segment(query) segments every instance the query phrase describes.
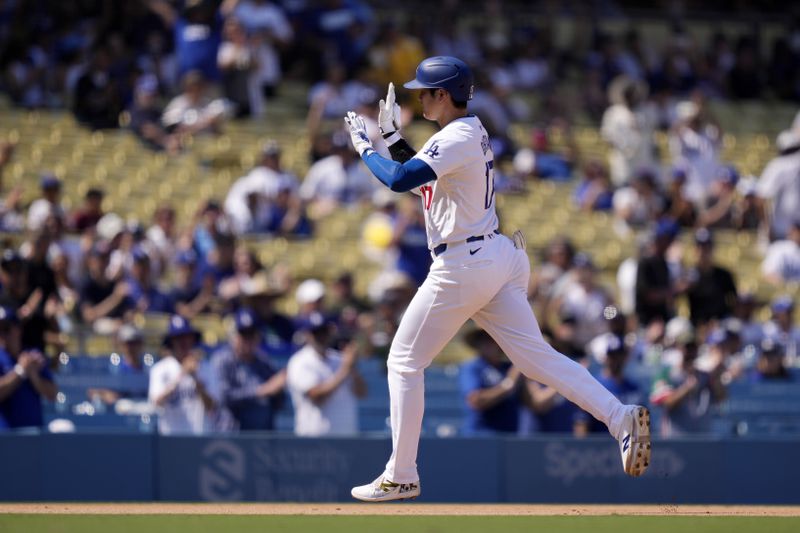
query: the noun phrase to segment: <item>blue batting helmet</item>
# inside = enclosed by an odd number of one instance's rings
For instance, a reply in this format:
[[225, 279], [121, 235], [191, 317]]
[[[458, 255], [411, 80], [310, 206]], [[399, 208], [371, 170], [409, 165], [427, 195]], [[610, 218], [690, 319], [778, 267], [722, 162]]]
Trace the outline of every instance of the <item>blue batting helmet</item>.
[[404, 84], [406, 89], [442, 88], [451, 94], [453, 100], [457, 102], [465, 102], [473, 98], [474, 78], [471, 70], [467, 64], [457, 58], [449, 56], [435, 56], [423, 60], [416, 69], [416, 78]]

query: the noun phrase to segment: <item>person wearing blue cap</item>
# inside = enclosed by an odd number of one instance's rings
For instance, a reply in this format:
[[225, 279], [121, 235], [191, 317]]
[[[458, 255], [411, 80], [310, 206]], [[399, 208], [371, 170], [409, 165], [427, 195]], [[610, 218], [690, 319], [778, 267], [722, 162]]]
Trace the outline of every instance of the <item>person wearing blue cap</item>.
[[13, 308], [2, 306], [0, 310], [0, 432], [10, 429], [25, 427], [39, 427], [43, 425], [41, 397], [51, 401], [55, 399], [58, 389], [46, 364], [46, 359], [39, 350], [26, 351], [22, 349], [22, 332], [16, 312]]
[[198, 257], [192, 248], [178, 252], [175, 258], [176, 267], [171, 291], [169, 296], [173, 303], [178, 314], [191, 319], [201, 313], [210, 311], [216, 292], [216, 286], [212, 276], [203, 276], [202, 281], [198, 281], [197, 271]]
[[37, 231], [43, 228], [45, 222], [49, 216], [53, 215], [63, 220], [65, 217], [65, 212], [61, 204], [62, 182], [54, 173], [43, 174], [40, 180], [41, 197], [33, 201], [28, 209], [27, 228], [32, 231]]
[[129, 275], [126, 279], [129, 289], [128, 297], [139, 312], [170, 313], [174, 312], [174, 302], [169, 295], [161, 291], [152, 280], [152, 274], [150, 257], [147, 252], [139, 247], [135, 247], [131, 254], [133, 261]]
[[242, 308], [235, 313], [231, 327], [229, 342], [214, 352], [211, 357], [211, 367], [214, 378], [215, 389], [214, 393], [221, 407], [229, 412], [235, 422], [235, 428], [242, 431], [255, 430], [269, 431], [275, 429], [275, 414], [281, 407], [285, 399], [286, 371], [278, 369], [270, 360], [268, 354], [261, 349], [260, 325], [254, 312], [247, 308]]
[[710, 228], [733, 228], [737, 196], [737, 185], [739, 181], [739, 173], [733, 165], [724, 165], [719, 168], [715, 179], [711, 185], [710, 191], [706, 199], [705, 206], [698, 220], [699, 226]]
[[795, 301], [790, 295], [781, 295], [773, 300], [771, 306], [772, 316], [771, 320], [764, 325], [763, 331], [766, 338], [770, 338], [783, 345], [788, 363], [794, 365], [800, 363], [800, 327], [795, 325], [794, 314], [796, 306]]
[[671, 219], [660, 219], [654, 229], [653, 244], [650, 255], [641, 259], [638, 265], [636, 281], [636, 312], [640, 325], [647, 326], [656, 319], [666, 323], [674, 314], [674, 301], [677, 291], [666, 258], [666, 253], [679, 232], [679, 226]]
[[206, 384], [209, 380], [201, 373], [201, 355], [197, 348], [200, 341], [200, 334], [187, 319], [179, 315], [172, 315], [169, 321], [168, 328], [163, 340], [163, 345], [167, 353], [161, 360], [152, 367], [149, 380], [148, 399], [156, 408], [158, 415], [158, 426], [160, 434], [203, 434], [214, 428], [212, 416], [215, 406], [214, 399], [208, 391]]
[[335, 338], [335, 323], [320, 313], [316, 313], [306, 322], [307, 344], [290, 358], [287, 368], [287, 384], [295, 410], [295, 434], [299, 436], [353, 435], [359, 431], [357, 399], [366, 395], [366, 385], [356, 367], [357, 357], [357, 345], [351, 342], [340, 352], [332, 348]]

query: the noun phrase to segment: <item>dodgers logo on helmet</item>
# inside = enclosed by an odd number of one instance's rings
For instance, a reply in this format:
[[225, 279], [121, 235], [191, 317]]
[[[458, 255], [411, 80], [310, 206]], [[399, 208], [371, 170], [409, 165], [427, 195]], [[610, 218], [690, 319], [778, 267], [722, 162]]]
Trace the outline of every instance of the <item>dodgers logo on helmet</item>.
[[412, 89], [439, 88], [449, 91], [454, 101], [464, 102], [472, 99], [474, 90], [474, 78], [470, 67], [460, 59], [449, 56], [435, 56], [423, 60], [417, 68], [415, 79], [404, 84], [405, 88]]

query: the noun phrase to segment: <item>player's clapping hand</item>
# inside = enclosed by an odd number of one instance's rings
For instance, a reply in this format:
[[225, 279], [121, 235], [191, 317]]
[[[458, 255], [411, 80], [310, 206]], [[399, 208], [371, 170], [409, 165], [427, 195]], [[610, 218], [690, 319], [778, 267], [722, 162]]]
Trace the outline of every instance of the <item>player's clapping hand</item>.
[[357, 153], [362, 157], [366, 151], [373, 149], [372, 144], [368, 136], [365, 121], [361, 116], [352, 111], [349, 111], [344, 119], [349, 131], [351, 137], [351, 141]]
[[401, 108], [396, 102], [394, 86], [390, 81], [388, 88], [387, 95], [385, 100], [381, 99], [379, 103], [379, 108], [378, 121], [381, 133], [385, 136], [389, 135], [400, 130], [401, 126]]

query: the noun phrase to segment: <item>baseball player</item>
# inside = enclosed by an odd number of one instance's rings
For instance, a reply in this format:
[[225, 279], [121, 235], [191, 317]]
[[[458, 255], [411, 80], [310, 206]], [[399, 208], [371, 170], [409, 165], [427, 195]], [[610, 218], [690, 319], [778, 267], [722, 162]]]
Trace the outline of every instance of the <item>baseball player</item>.
[[467, 103], [473, 96], [473, 76], [468, 66], [456, 57], [428, 57], [417, 67], [416, 78], [403, 86], [418, 91], [424, 118], [437, 122], [441, 129], [416, 153], [399, 133], [400, 108], [395, 102], [394, 87], [390, 83], [386, 100], [380, 102], [379, 123], [393, 160], [378, 155], [369, 141], [363, 118], [349, 111], [345, 119], [355, 148], [375, 177], [395, 192], [411, 191], [421, 196], [433, 263], [428, 275], [405, 312], [391, 346], [388, 361], [388, 375], [393, 451], [383, 473], [374, 482], [351, 489], [355, 499], [371, 502], [416, 498], [421, 492], [416, 460], [424, 406], [424, 370], [470, 317], [488, 332], [525, 376], [556, 388], [561, 394], [607, 425], [612, 435], [618, 439], [625, 472], [635, 477], [643, 474], [650, 461], [649, 413], [645, 407], [622, 404], [582, 366], [556, 351], [544, 341], [536, 319], [525, 295], [531, 270], [521, 232], [509, 238], [499, 233], [494, 201], [494, 160], [487, 133], [478, 117], [467, 112]]

